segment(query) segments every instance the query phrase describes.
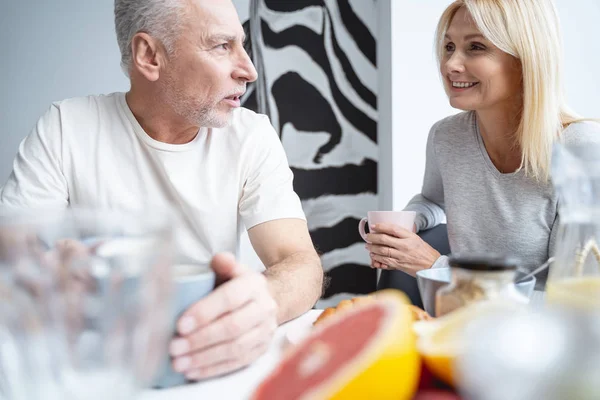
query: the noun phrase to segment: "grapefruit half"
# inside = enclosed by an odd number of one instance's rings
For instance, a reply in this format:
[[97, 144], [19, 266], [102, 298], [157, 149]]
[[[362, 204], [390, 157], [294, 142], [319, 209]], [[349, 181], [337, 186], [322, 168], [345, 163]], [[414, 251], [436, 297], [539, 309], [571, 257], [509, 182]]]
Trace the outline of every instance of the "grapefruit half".
[[403, 293], [393, 290], [385, 290], [377, 293], [374, 301], [358, 305], [352, 309], [329, 318], [317, 326], [305, 340], [290, 350], [276, 369], [262, 382], [253, 395], [253, 400], [341, 399], [411, 399], [417, 388], [420, 370], [420, 359], [416, 346], [416, 336], [412, 328], [413, 316], [408, 300]]

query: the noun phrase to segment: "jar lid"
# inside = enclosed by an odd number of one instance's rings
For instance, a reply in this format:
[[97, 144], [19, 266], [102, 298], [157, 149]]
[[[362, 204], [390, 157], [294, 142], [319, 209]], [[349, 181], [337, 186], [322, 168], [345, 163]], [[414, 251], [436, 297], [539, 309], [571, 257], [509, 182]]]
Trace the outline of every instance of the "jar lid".
[[491, 271], [495, 272], [508, 271], [512, 271], [517, 269], [520, 263], [516, 258], [498, 255], [458, 255], [454, 256], [449, 256], [449, 265], [454, 268], [460, 268], [475, 271]]

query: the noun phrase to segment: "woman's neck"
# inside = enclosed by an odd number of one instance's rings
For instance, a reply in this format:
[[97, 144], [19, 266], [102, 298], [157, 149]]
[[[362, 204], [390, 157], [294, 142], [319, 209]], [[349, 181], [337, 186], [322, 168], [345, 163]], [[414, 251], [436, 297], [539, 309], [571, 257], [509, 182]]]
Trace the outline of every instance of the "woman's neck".
[[500, 172], [505, 173], [513, 172], [520, 168], [521, 164], [521, 150], [516, 136], [520, 122], [522, 105], [518, 107], [514, 106], [508, 107], [497, 107], [492, 109], [480, 110], [476, 110], [478, 127], [488, 154], [493, 163]]

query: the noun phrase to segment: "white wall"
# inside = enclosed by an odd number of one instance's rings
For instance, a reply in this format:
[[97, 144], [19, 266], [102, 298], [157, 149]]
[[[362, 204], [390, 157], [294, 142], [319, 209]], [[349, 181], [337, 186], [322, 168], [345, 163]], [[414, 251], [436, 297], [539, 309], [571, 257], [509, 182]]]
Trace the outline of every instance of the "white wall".
[[[402, 209], [413, 195], [420, 191], [424, 167], [426, 138], [430, 127], [435, 121], [458, 111], [449, 106], [439, 77], [434, 50], [434, 33], [438, 18], [450, 1], [446, 0], [391, 0], [391, 21], [392, 25], [391, 50], [392, 81], [390, 86], [392, 91], [391, 111], [392, 115], [392, 204], [393, 209]], [[379, 104], [386, 103], [386, 99], [380, 99]], [[388, 147], [381, 147], [384, 152]], [[389, 189], [383, 186], [382, 190]]]
[[565, 64], [565, 75], [567, 98], [572, 108], [577, 112], [587, 117], [600, 118], [600, 0], [555, 0], [561, 21], [564, 42]]
[[393, 76], [392, 59], [393, 55], [392, 40], [393, 25], [392, 20], [392, 10], [393, 4], [391, 0], [379, 0], [378, 4], [379, 28], [377, 38], [378, 95], [378, 136], [378, 147], [379, 151], [378, 168], [378, 198], [380, 210], [391, 210], [393, 206], [393, 189], [394, 173], [392, 156], [393, 156], [394, 123], [398, 123], [399, 119], [392, 118], [392, 102], [398, 94], [394, 97], [392, 88]]
[[[0, 185], [8, 178], [17, 146], [51, 102], [75, 96], [128, 90], [128, 82], [119, 67], [119, 53], [114, 32], [112, 0], [0, 1], [0, 52], [3, 56], [0, 73]], [[450, 0], [378, 0], [381, 21], [378, 42], [379, 78], [380, 209], [400, 209], [420, 189], [424, 165], [425, 143], [429, 128], [437, 120], [456, 111], [448, 106], [438, 75], [433, 52], [433, 35], [438, 17]], [[567, 94], [574, 109], [587, 116], [600, 117], [600, 44], [600, 3], [596, 0], [556, 0], [562, 20], [565, 43]], [[242, 255], [252, 264], [258, 262], [246, 239], [242, 245]]]
[[55, 101], [70, 97], [128, 90], [128, 83], [119, 66], [120, 57], [114, 30], [112, 0], [32, 0], [4, 1], [0, 2], [0, 52], [2, 59], [0, 70], [0, 185], [4, 184], [12, 168], [12, 162], [20, 142], [29, 132], [41, 114]]
[[[389, 78], [387, 83], [391, 88], [386, 95], [386, 83], [382, 82], [379, 101], [380, 107], [380, 143], [387, 143], [391, 146], [380, 146], [380, 194], [382, 201], [381, 208], [389, 208], [390, 201], [394, 209], [402, 209], [412, 196], [420, 191], [423, 173], [426, 138], [432, 124], [438, 120], [457, 111], [449, 106], [440, 81], [434, 55], [434, 33], [438, 18], [451, 0], [379, 0], [383, 8], [390, 8], [390, 18], [382, 18], [382, 31], [386, 31], [386, 24], [391, 31], [391, 40], [380, 42], [379, 52], [391, 51], [391, 70], [385, 65], [380, 65], [380, 72]], [[565, 79], [568, 99], [574, 110], [588, 117], [600, 117], [600, 23], [600, 2], [596, 0], [555, 0], [562, 23], [566, 61]], [[391, 101], [391, 110], [386, 112], [386, 105]], [[393, 172], [386, 169], [392, 164]]]

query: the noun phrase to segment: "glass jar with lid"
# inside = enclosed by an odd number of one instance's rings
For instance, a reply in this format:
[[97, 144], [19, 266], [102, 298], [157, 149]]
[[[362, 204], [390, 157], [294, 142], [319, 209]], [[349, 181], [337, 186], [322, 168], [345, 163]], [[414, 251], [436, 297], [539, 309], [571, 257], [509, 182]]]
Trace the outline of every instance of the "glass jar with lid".
[[502, 256], [486, 255], [476, 255], [472, 256], [452, 256], [449, 260], [451, 271], [451, 280], [449, 284], [439, 289], [436, 294], [435, 316], [439, 317], [464, 306], [477, 302], [488, 300], [504, 300], [524, 304], [528, 303], [528, 298], [519, 292], [515, 286], [515, 279], [519, 263], [516, 259]]

